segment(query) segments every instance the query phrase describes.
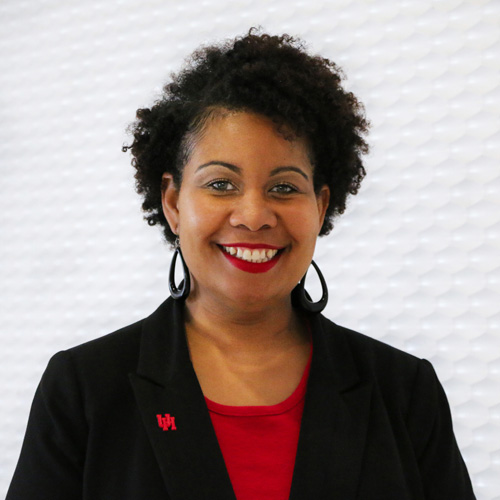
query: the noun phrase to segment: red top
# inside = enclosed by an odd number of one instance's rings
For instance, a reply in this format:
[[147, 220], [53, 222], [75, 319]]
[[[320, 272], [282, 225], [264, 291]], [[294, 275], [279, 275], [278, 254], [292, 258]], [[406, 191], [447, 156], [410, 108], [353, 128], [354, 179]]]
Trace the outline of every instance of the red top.
[[237, 500], [287, 500], [289, 497], [307, 384], [312, 356], [312, 344], [309, 360], [299, 385], [287, 399], [275, 405], [267, 406], [231, 406], [219, 404], [205, 398], [229, 475]]

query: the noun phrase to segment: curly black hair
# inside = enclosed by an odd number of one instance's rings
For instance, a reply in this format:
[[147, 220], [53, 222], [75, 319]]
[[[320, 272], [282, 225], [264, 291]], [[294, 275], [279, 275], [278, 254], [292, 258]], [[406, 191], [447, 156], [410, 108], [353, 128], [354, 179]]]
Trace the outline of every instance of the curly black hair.
[[129, 127], [134, 136], [132, 144], [123, 148], [132, 152], [137, 192], [143, 196], [142, 208], [150, 225], [162, 224], [166, 241], [173, 243], [175, 238], [162, 211], [162, 173], [172, 173], [176, 186], [181, 186], [182, 170], [189, 157], [190, 148], [209, 117], [218, 111], [249, 111], [268, 117], [279, 127], [284, 126], [297, 136], [306, 138], [313, 164], [314, 187], [317, 193], [325, 183], [330, 188], [330, 201], [320, 235], [328, 234], [333, 226], [332, 219], [345, 211], [347, 195], [356, 194], [365, 175], [361, 155], [368, 152], [368, 146], [364, 139], [368, 126], [363, 106], [354, 95], [341, 87], [343, 72], [336, 64], [322, 57], [308, 55], [302, 41], [289, 35], [271, 36], [252, 28], [246, 35], [224, 43], [203, 48], [194, 52], [184, 68], [164, 87], [162, 97], [150, 108], [138, 109], [135, 122]]

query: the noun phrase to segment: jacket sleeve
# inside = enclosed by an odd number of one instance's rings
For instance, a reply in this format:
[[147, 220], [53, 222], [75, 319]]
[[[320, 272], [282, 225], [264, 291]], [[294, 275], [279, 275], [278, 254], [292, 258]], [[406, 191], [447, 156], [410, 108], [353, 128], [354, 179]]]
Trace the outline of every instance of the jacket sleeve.
[[21, 452], [14, 476], [5, 500], [82, 500], [82, 481], [87, 431], [87, 425], [83, 409], [82, 397], [69, 352], [59, 352], [51, 359], [38, 387], [35, 395]]
[[464, 500], [474, 500], [475, 498], [467, 470], [457, 445], [453, 431], [450, 409], [444, 390], [439, 381], [431, 364], [422, 359], [414, 385], [408, 416], [408, 427], [413, 443], [425, 492], [425, 498], [429, 500], [441, 500], [445, 499]]

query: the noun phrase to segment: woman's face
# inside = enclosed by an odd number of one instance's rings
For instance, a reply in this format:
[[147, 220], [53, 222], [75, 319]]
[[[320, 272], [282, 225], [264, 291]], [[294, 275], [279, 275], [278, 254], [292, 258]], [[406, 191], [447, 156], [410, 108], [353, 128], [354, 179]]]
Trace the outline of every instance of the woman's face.
[[313, 172], [305, 142], [300, 139], [285, 139], [270, 120], [260, 115], [244, 112], [233, 112], [211, 119], [196, 142], [184, 170], [180, 190], [175, 189], [171, 174], [164, 174], [163, 206], [165, 215], [174, 233], [178, 234], [183, 255], [192, 276], [192, 291], [189, 299], [205, 297], [243, 308], [287, 300], [291, 291], [307, 270], [313, 255], [316, 240], [322, 225], [330, 194], [326, 185], [316, 197], [313, 186]]

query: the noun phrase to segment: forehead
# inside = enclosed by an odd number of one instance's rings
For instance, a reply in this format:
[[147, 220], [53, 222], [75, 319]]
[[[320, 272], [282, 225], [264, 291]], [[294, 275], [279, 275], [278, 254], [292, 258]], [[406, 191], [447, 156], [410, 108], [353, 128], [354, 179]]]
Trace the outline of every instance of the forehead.
[[236, 163], [243, 168], [248, 164], [258, 163], [263, 167], [267, 166], [274, 167], [281, 165], [297, 164], [312, 169], [308, 147], [305, 140], [294, 135], [290, 128], [285, 126], [280, 127], [269, 118], [255, 113], [239, 111], [235, 112], [228, 111], [222, 113], [218, 113], [207, 120], [202, 129], [193, 140], [189, 157], [188, 164], [197, 164], [210, 160], [222, 160]]

